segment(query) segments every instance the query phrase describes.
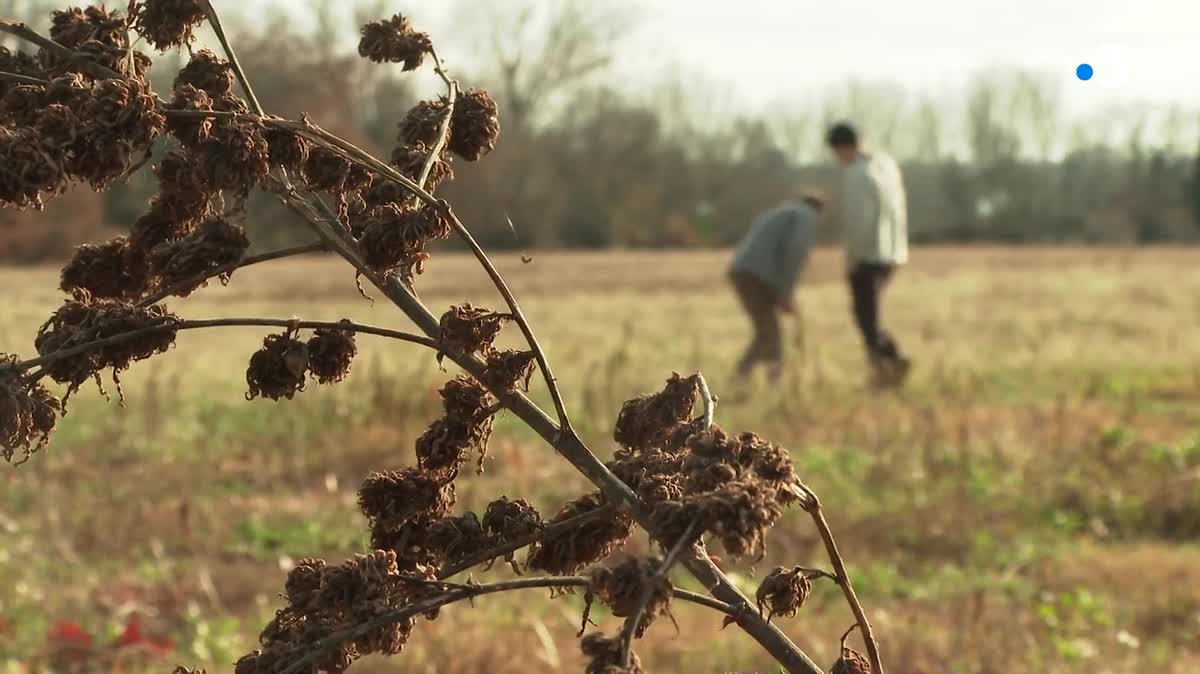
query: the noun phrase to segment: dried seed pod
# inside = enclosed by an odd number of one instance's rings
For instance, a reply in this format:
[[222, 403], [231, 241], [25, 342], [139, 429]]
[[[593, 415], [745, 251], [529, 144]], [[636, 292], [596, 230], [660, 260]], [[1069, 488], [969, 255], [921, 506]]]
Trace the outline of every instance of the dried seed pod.
[[[241, 260], [250, 244], [243, 228], [218, 216], [204, 222], [186, 237], [153, 248], [149, 258], [150, 267], [163, 286], [172, 289], [172, 294], [182, 297], [190, 295], [194, 290], [207, 285], [208, 280], [217, 270], [236, 263]], [[229, 272], [221, 274], [222, 281], [227, 281]]]
[[342, 192], [350, 172], [351, 162], [340, 154], [328, 148], [318, 146], [312, 148], [304, 165], [303, 174], [307, 186], [310, 190], [334, 193]]
[[831, 669], [831, 674], [871, 674], [871, 667], [869, 661], [861, 654], [850, 648], [843, 646], [840, 657], [834, 664]]
[[23, 456], [14, 463], [20, 464], [27, 460], [37, 451], [45, 446], [62, 410], [62, 403], [38, 382], [28, 381], [16, 367], [20, 360], [16, 355], [0, 353], [0, 453], [6, 461], [13, 463], [17, 452], [21, 452]]
[[50, 104], [43, 107], [33, 125], [42, 140], [43, 145], [50, 152], [57, 155], [64, 153], [80, 141], [82, 135], [85, 131], [84, 126], [74, 111], [66, 105], [60, 104]]
[[[670, 489], [673, 494], [676, 488], [668, 485], [678, 485], [679, 496], [670, 497], [672, 500], [682, 495], [682, 478], [681, 474], [683, 459], [681, 454], [655, 449], [642, 452], [619, 448], [614, 454], [614, 459], [605, 464], [609, 469], [632, 489], [640, 494], [644, 489], [648, 492], [653, 492], [659, 489]], [[659, 497], [652, 500], [665, 500]]]
[[782, 505], [791, 506], [803, 499], [804, 495], [790, 454], [786, 449], [763, 440], [753, 433], [746, 432], [738, 436], [739, 447], [739, 462], [744, 466], [749, 466], [757, 478], [766, 482], [777, 490], [777, 498]]
[[0, 103], [0, 120], [13, 127], [21, 127], [32, 126], [36, 124], [40, 113], [45, 104], [46, 87], [40, 85], [24, 84], [17, 84], [8, 89]]
[[231, 191], [240, 198], [244, 198], [252, 189], [268, 176], [271, 168], [268, 145], [263, 134], [264, 126], [256, 120], [239, 120], [214, 126], [211, 137], [197, 149], [196, 174], [206, 191], [214, 192], [224, 190]]
[[588, 591], [609, 606], [615, 617], [629, 617], [642, 606], [642, 596], [648, 584], [652, 584], [652, 593], [634, 636], [640, 638], [657, 616], [670, 614], [670, 602], [674, 588], [666, 576], [655, 576], [662, 560], [642, 558], [630, 558], [612, 567], [597, 567], [591, 570]]
[[534, 534], [543, 528], [541, 517], [537, 510], [524, 499], [510, 500], [506, 497], [502, 497], [488, 505], [482, 523], [485, 530], [488, 534], [502, 541], [515, 541]]
[[487, 357], [487, 368], [483, 379], [490, 389], [512, 392], [528, 391], [530, 379], [533, 373], [536, 360], [535, 354], [531, 351], [504, 350], [491, 352]]
[[274, 165], [279, 165], [291, 171], [297, 171], [302, 170], [310, 155], [311, 144], [307, 139], [292, 130], [278, 127], [269, 127], [264, 134], [268, 145], [270, 162]]
[[174, 47], [189, 46], [194, 39], [193, 29], [206, 19], [205, 0], [146, 0], [138, 5], [137, 13], [134, 23], [135, 30], [162, 52]]
[[93, 97], [84, 105], [83, 116], [91, 125], [98, 127], [97, 132], [110, 134], [129, 143], [136, 149], [146, 149], [166, 129], [166, 119], [159, 107], [159, 100], [146, 82], [132, 78], [113, 78], [97, 82], [93, 90]]
[[65, 165], [68, 174], [73, 178], [88, 183], [95, 191], [103, 191], [129, 171], [132, 164], [135, 148], [126, 140], [109, 136], [100, 135], [89, 138], [82, 136], [68, 154]]
[[385, 180], [375, 181], [362, 195], [367, 210], [386, 205], [394, 205], [401, 209], [403, 205], [411, 196], [408, 188], [395, 181]]
[[429, 148], [435, 147], [439, 138], [441, 126], [446, 116], [448, 103], [444, 97], [436, 102], [428, 101], [421, 101], [409, 111], [399, 125], [397, 140], [398, 145], [405, 146], [416, 146], [420, 145]]
[[232, 92], [234, 80], [234, 75], [231, 64], [207, 49], [202, 49], [192, 53], [191, 57], [187, 65], [180, 71], [175, 80], [173, 86], [177, 89], [184, 85], [188, 85], [196, 89], [204, 91], [216, 100]]
[[264, 340], [262, 348], [251, 356], [246, 376], [249, 389], [246, 395], [248, 401], [260, 396], [274, 400], [282, 398], [292, 399], [297, 392], [303, 391], [308, 363], [307, 344], [295, 338], [293, 331], [287, 331], [283, 333], [268, 335]]
[[55, 381], [70, 386], [72, 391], [102, 370], [112, 368], [114, 380], [119, 384], [119, 373], [129, 368], [132, 363], [166, 352], [175, 341], [178, 318], [158, 305], [143, 307], [112, 300], [95, 299], [86, 301], [70, 300], [64, 303], [39, 330], [34, 343], [40, 355], [45, 356], [66, 349], [127, 333], [138, 332], [138, 336], [91, 349], [75, 355], [54, 360], [45, 365], [45, 370]]
[[496, 103], [486, 91], [472, 89], [459, 96], [455, 103], [453, 114], [449, 146], [450, 150], [467, 161], [477, 161], [495, 148], [500, 132], [498, 109]]
[[468, 458], [470, 451], [477, 450], [479, 454], [479, 465], [481, 471], [492, 429], [492, 399], [486, 389], [470, 378], [460, 377], [448, 382], [441, 390], [446, 417], [437, 421], [417, 440], [416, 451], [420, 466], [427, 470], [438, 471], [457, 467]]
[[[628, 516], [618, 513], [605, 518], [595, 519], [577, 527], [551, 535], [545, 535], [532, 547], [527, 566], [557, 575], [570, 575], [584, 567], [603, 559], [623, 545], [631, 534], [632, 523]], [[546, 526], [550, 526], [593, 511], [605, 505], [602, 496], [597, 492], [566, 503]]]
[[62, 164], [45, 151], [40, 137], [34, 129], [26, 128], [13, 131], [0, 126], [0, 204], [22, 209], [31, 208], [41, 209], [43, 205], [43, 195], [55, 195], [66, 189], [67, 175]]
[[362, 27], [358, 51], [361, 56], [377, 63], [403, 63], [403, 71], [412, 71], [421, 66], [426, 54], [432, 50], [432, 44], [428, 34], [415, 31], [407, 17], [397, 14], [390, 19], [366, 24]]
[[431, 544], [429, 532], [436, 518], [418, 516], [397, 527], [387, 526], [387, 522], [377, 522], [371, 528], [371, 536], [370, 545], [372, 549], [395, 551], [397, 558], [397, 563], [402, 573], [412, 572], [425, 568], [440, 568], [445, 562], [442, 551]]
[[298, 609], [303, 610], [317, 597], [322, 585], [323, 576], [326, 570], [326, 563], [323, 559], [306, 558], [301, 560], [289, 571], [285, 584], [285, 594], [290, 605]]
[[[185, 146], [194, 148], [199, 146], [211, 137], [214, 124], [212, 117], [202, 116], [188, 116], [174, 115], [167, 118], [167, 127], [171, 134]], [[177, 84], [174, 90], [173, 99], [165, 106], [168, 111], [207, 112], [213, 111], [213, 100], [207, 92], [190, 84]]]
[[308, 342], [309, 370], [319, 383], [324, 384], [340, 382], [348, 376], [352, 362], [357, 353], [354, 331], [348, 329], [317, 328]]
[[755, 595], [757, 606], [760, 614], [766, 613], [768, 621], [775, 616], [794, 617], [807, 599], [812, 589], [811, 581], [802, 568], [797, 566], [789, 570], [781, 566], [775, 566], [761, 583]]
[[423, 516], [441, 517], [445, 515], [455, 502], [455, 492], [453, 482], [444, 476], [433, 476], [415, 468], [408, 468], [400, 471], [373, 472], [364, 481], [359, 491], [359, 504], [365, 516], [376, 526], [395, 528]]
[[472, 446], [471, 429], [464, 421], [441, 418], [437, 420], [416, 439], [415, 448], [419, 466], [426, 471], [435, 472], [454, 470], [469, 460]]
[[630, 667], [624, 668], [622, 642], [621, 637], [608, 637], [600, 633], [592, 633], [583, 637], [580, 642], [582, 651], [590, 660], [585, 670], [585, 674], [645, 674], [637, 654], [631, 652]]
[[60, 288], [65, 292], [78, 296], [82, 293], [91, 298], [104, 299], [129, 299], [141, 297], [149, 288], [152, 280], [143, 253], [131, 245], [127, 237], [118, 237], [101, 244], [84, 244], [76, 248], [75, 254], [61, 272]]
[[[398, 145], [393, 151], [390, 162], [403, 174], [415, 182], [419, 181], [432, 150], [432, 146], [420, 142], [412, 145], [404, 144]], [[441, 184], [453, 178], [453, 169], [450, 155], [443, 151], [433, 164], [426, 180], [425, 190], [433, 194]]]
[[635, 450], [645, 450], [665, 445], [680, 426], [689, 423], [693, 412], [699, 384], [695, 376], [684, 378], [675, 373], [667, 382], [664, 390], [656, 394], [638, 397], [625, 403], [619, 413], [614, 432], [614, 439], [623, 446]]
[[68, 48], [75, 49], [90, 41], [97, 41], [113, 47], [128, 47], [125, 18], [118, 12], [111, 12], [103, 6], [90, 6], [85, 9], [75, 8], [64, 10], [55, 10], [51, 14], [50, 38]]
[[469, 512], [457, 517], [449, 517], [433, 520], [428, 529], [427, 544], [438, 552], [438, 558], [449, 564], [456, 564], [486, 549], [490, 542], [478, 518], [474, 513]]
[[365, 251], [367, 264], [382, 274], [396, 274], [407, 281], [423, 271], [423, 263], [428, 257], [425, 248], [426, 242], [434, 238], [444, 238], [450, 231], [449, 225], [445, 218], [433, 208], [403, 209], [391, 203], [371, 210], [363, 220], [361, 243]]
[[453, 306], [440, 318], [440, 339], [441, 353], [458, 353], [470, 355], [476, 353], [490, 354], [494, 349], [494, 342], [506, 321], [511, 319], [510, 315], [496, 313], [481, 307], [474, 307], [469, 303]]

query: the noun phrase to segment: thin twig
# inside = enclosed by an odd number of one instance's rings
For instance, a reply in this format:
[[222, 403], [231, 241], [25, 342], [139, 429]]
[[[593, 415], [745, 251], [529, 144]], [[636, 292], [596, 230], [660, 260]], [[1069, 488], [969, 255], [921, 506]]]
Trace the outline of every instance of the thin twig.
[[696, 376], [703, 407], [703, 430], [708, 431], [712, 426], [714, 422], [714, 418], [716, 402], [702, 373], [697, 371]]
[[424, 189], [428, 186], [428, 180], [434, 166], [447, 146], [451, 130], [452, 120], [459, 92], [459, 87], [457, 81], [449, 78], [445, 71], [436, 51], [431, 48], [431, 55], [435, 65], [435, 70], [446, 84], [447, 88], [447, 106], [439, 130], [439, 135], [424, 164], [417, 184]]
[[652, 576], [647, 578], [636, 608], [625, 621], [621, 634], [621, 661], [626, 669], [631, 666], [632, 654], [632, 642], [655, 590], [658, 581], [666, 577], [684, 550], [694, 542], [694, 537], [700, 524], [700, 519], [696, 518], [688, 527], [680, 538], [675, 543]]
[[104, 78], [119, 78], [123, 76], [116, 71], [108, 68], [51, 39], [40, 34], [23, 22], [6, 19], [0, 19], [0, 33], [6, 33], [18, 38], [35, 44], [61, 57], [78, 64], [88, 70], [90, 74]]
[[[280, 674], [290, 674], [301, 671], [331, 651], [359, 638], [375, 629], [421, 615], [447, 605], [485, 595], [527, 589], [586, 587], [591, 583], [589, 578], [577, 576], [563, 577], [546, 577], [519, 579], [488, 584], [462, 586], [379, 615], [369, 620], [333, 634], [308, 646], [305, 654], [285, 668]], [[673, 590], [674, 597], [719, 611], [728, 615], [735, 615], [735, 609], [719, 601], [690, 592], [679, 590]]]
[[224, 265], [210, 272], [206, 272], [180, 281], [140, 300], [138, 306], [148, 306], [156, 303], [180, 291], [191, 287], [200, 282], [247, 267], [260, 263], [327, 250], [326, 244], [322, 242], [315, 242], [287, 248], [285, 248], [245, 257], [238, 261]]
[[22, 84], [47, 86], [52, 83], [47, 80], [4, 71], [0, 71], [0, 80], [4, 80], [16, 82]]
[[261, 116], [265, 116], [265, 112], [256, 96], [224, 30], [219, 16], [211, 0], [204, 0], [204, 8], [209, 22], [229, 60], [234, 73], [243, 89], [252, 110]]
[[85, 352], [158, 332], [224, 327], [278, 327], [302, 329], [331, 329], [348, 330], [358, 333], [375, 335], [417, 344], [436, 350], [440, 348], [436, 340], [415, 334], [347, 321], [304, 321], [292, 319], [246, 318], [222, 318], [218, 319], [199, 319], [165, 322], [159, 325], [137, 329], [69, 347], [16, 364], [17, 369], [25, 370]]
[[571, 530], [593, 521], [614, 515], [618, 511], [613, 505], [609, 504], [549, 526], [535, 533], [509, 541], [503, 544], [491, 548], [459, 562], [438, 574], [443, 579], [451, 577], [468, 570], [476, 566], [499, 558], [532, 544], [545, 537]]
[[810, 514], [821, 537], [835, 572], [837, 581], [854, 616], [865, 643], [873, 674], [885, 674], [878, 647], [868, 618], [854, 590], [843, 560], [823, 511], [819, 498], [809, 487], [801, 483], [799, 488], [806, 494], [807, 502], [803, 507]]

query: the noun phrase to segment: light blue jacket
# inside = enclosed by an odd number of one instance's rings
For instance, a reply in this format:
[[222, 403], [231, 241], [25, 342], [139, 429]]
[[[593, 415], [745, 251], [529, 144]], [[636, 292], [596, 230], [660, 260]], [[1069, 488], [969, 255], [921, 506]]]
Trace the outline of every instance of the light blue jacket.
[[806, 203], [787, 202], [758, 217], [738, 245], [732, 261], [731, 270], [751, 274], [764, 282], [776, 292], [778, 302], [791, 298], [815, 238], [818, 217], [816, 211]]

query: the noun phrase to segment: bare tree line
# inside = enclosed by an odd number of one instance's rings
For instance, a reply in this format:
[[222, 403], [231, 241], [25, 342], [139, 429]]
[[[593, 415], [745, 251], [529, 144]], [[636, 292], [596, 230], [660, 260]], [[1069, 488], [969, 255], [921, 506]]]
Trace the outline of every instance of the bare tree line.
[[[913, 237], [919, 242], [967, 241], [1128, 243], [1196, 240], [1200, 231], [1200, 112], [1176, 106], [1115, 105], [1080, 119], [1067, 114], [1056, 80], [1038, 72], [998, 69], [976, 73], [964, 90], [940, 98], [891, 83], [857, 80], [840, 87], [786, 96], [764, 112], [739, 110], [728, 91], [696, 72], [666, 72], [655, 87], [632, 91], [613, 73], [613, 62], [637, 17], [628, 5], [584, 1], [492, 3], [481, 0], [458, 0], [450, 17], [475, 52], [489, 54], [463, 81], [496, 93], [506, 137], [486, 165], [454, 166], [459, 178], [446, 188], [464, 216], [479, 224], [479, 237], [493, 247], [715, 246], [730, 244], [758, 210], [789, 196], [800, 183], [832, 188], [834, 175], [821, 146], [822, 131], [833, 119], [853, 118], [872, 140], [903, 159], [909, 184]], [[396, 123], [416, 100], [433, 94], [405, 79], [364, 65], [343, 40], [347, 20], [335, 2], [315, 0], [309, 4], [315, 30], [299, 25], [294, 7], [234, 27], [245, 45], [247, 66], [261, 73], [259, 97], [282, 114], [310, 113], [342, 136], [380, 153], [395, 145]], [[143, 206], [152, 186], [143, 178], [101, 196], [78, 190], [43, 213], [0, 213], [0, 258], [29, 261], [66, 254], [71, 246], [106, 228], [122, 229]], [[0, 11], [40, 24], [58, 3], [42, 0], [4, 0]], [[261, 209], [250, 203], [251, 229], [264, 245], [289, 244], [288, 227], [252, 218]], [[358, 13], [379, 10], [362, 2]]]

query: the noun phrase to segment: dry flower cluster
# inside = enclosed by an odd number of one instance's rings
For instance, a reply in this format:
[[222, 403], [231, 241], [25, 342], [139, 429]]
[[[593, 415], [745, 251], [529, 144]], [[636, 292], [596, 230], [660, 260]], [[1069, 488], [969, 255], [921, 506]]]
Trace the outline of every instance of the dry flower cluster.
[[[356, 334], [364, 333], [421, 343], [464, 369], [440, 390], [443, 412], [414, 442], [416, 465], [371, 473], [362, 483], [358, 501], [370, 532], [371, 551], [335, 565], [315, 558], [299, 561], [283, 583], [286, 604], [260, 634], [260, 647], [235, 664], [237, 674], [340, 673], [366, 654], [398, 655], [413, 636], [417, 619], [436, 620], [443, 605], [493, 592], [530, 588], [583, 589], [625, 622], [620, 634], [580, 633], [588, 673], [643, 672], [632, 646], [681, 597], [723, 612], [792, 672], [821, 672], [770, 620], [798, 614], [818, 577], [831, 579], [843, 589], [869, 653], [865, 658], [844, 645], [833, 671], [883, 673], [878, 651], [815, 495], [798, 479], [787, 451], [750, 433], [729, 434], [713, 423], [714, 402], [701, 375], [671, 377], [661, 392], [627, 401], [616, 418], [613, 438], [619, 447], [605, 464], [575, 435], [549, 364], [511, 291], [436, 189], [453, 176], [452, 158], [476, 162], [495, 149], [501, 131], [497, 104], [481, 89], [462, 92], [442, 67], [429, 37], [401, 15], [363, 26], [358, 52], [363, 58], [413, 71], [431, 59], [448, 93], [417, 105], [400, 121], [390, 162], [369, 155], [311, 122], [270, 117], [261, 109], [208, 0], [134, 0], [126, 14], [96, 6], [54, 12], [48, 38], [14, 22], [0, 22], [0, 30], [27, 41], [35, 51], [0, 52], [0, 206], [37, 209], [75, 181], [101, 191], [147, 163], [158, 148], [157, 193], [124, 237], [81, 246], [62, 270], [61, 289], [69, 295], [37, 333], [35, 359], [0, 353], [0, 447], [7, 462], [21, 463], [46, 444], [70, 395], [108, 369], [118, 386], [121, 371], [170, 349], [181, 329], [273, 325], [246, 367], [247, 399], [292, 399], [312, 378], [322, 385], [345, 381], [357, 352]], [[183, 320], [160, 304], [166, 297], [187, 297], [215, 278], [227, 283], [238, 267], [322, 249], [340, 254], [426, 333], [420, 336], [345, 322], [322, 324], [291, 319]], [[546, 519], [526, 500], [500, 496], [480, 514], [455, 511], [456, 482], [469, 461], [482, 471], [495, 416], [505, 409], [522, 418], [597, 487], [565, 503]], [[704, 540], [719, 541], [732, 557], [762, 558], [770, 528], [793, 505], [808, 511], [826, 542], [834, 572], [778, 567], [761, 583], [754, 608], [713, 563]], [[457, 233], [471, 246], [508, 306], [502, 313], [462, 303], [435, 319], [410, 292], [428, 257], [428, 244]], [[251, 241], [238, 223], [251, 190], [271, 192], [318, 235], [317, 244], [247, 257]], [[186, 48], [191, 56], [164, 97], [153, 91], [146, 75], [152, 58], [132, 48], [139, 38], [159, 51]], [[519, 576], [533, 569], [550, 575], [484, 585], [451, 583], [450, 576], [504, 559]], [[558, 414], [557, 424], [525, 397], [536, 369], [544, 376]], [[616, 556], [640, 527], [663, 549], [664, 556]], [[674, 588], [669, 573], [678, 562], [714, 593], [706, 598]], [[226, 53], [191, 49], [196, 29], [208, 21]], [[509, 322], [522, 329], [528, 348], [500, 351], [494, 344]], [[61, 401], [40, 382], [45, 376], [66, 387]]]

